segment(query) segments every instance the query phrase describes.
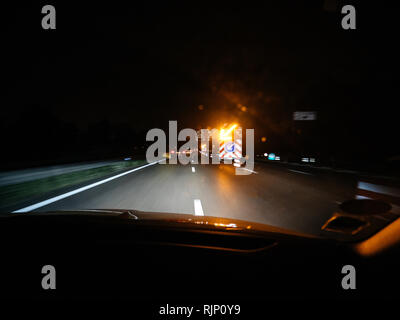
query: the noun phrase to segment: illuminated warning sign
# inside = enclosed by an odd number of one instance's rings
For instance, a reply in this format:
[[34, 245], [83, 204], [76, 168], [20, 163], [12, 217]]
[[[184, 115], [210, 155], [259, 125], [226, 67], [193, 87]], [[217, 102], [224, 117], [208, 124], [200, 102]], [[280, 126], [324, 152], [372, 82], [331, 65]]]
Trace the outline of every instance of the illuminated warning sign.
[[229, 142], [225, 143], [225, 150], [230, 153], [234, 152], [235, 150], [235, 144], [232, 142]]
[[[235, 136], [233, 129], [229, 136], [225, 136], [223, 141], [220, 141], [220, 147], [219, 149], [220, 153], [220, 159], [241, 159], [242, 157], [242, 145], [241, 132]], [[239, 127], [236, 131], [241, 130]]]

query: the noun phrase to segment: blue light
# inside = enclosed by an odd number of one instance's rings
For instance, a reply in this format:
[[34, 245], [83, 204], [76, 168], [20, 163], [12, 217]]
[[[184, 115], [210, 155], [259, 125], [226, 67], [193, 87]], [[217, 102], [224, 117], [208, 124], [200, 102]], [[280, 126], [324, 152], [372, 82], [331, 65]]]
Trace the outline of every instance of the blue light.
[[232, 142], [228, 142], [225, 144], [225, 148], [227, 152], [234, 152], [235, 150], [235, 144]]
[[268, 156], [268, 159], [271, 160], [275, 160], [275, 154], [274, 153], [270, 153]]

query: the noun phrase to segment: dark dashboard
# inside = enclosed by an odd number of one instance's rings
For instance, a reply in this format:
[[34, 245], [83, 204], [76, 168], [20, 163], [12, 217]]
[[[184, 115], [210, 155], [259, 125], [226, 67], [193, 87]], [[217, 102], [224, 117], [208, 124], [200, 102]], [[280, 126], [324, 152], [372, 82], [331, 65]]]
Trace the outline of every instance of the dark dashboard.
[[[273, 230], [269, 232], [243, 228], [235, 221], [214, 223], [213, 218], [201, 219], [203, 223], [181, 219], [140, 219], [133, 213], [91, 213], [87, 212], [19, 215], [1, 217], [1, 242], [12, 241], [12, 246], [3, 246], [1, 268], [3, 297], [17, 299], [108, 299], [133, 299], [137, 301], [156, 301], [164, 299], [217, 299], [223, 297], [228, 300], [295, 299], [333, 299], [348, 300], [363, 298], [398, 297], [397, 289], [400, 278], [397, 272], [398, 260], [387, 257], [396, 253], [395, 248], [386, 254], [371, 258], [362, 257], [353, 250], [355, 244]], [[353, 265], [357, 270], [357, 290], [346, 290], [342, 288], [342, 268], [346, 265]], [[55, 266], [57, 277], [56, 290], [43, 290], [41, 283], [43, 277], [42, 270], [43, 265]]]

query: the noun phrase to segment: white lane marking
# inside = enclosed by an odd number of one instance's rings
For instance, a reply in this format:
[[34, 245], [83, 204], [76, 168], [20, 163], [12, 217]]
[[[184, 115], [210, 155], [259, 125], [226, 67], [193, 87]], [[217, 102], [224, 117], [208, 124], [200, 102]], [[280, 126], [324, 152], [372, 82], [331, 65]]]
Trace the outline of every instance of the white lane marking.
[[400, 195], [400, 190], [392, 187], [380, 185], [377, 185], [372, 183], [362, 182], [358, 182], [358, 189], [360, 189], [374, 192], [383, 194], [390, 195], [395, 197], [399, 197]]
[[255, 174], [257, 174], [257, 172], [243, 167], [241, 169], [251, 172]]
[[306, 172], [296, 170], [290, 169], [287, 170], [289, 171], [302, 174], [309, 175], [313, 175], [313, 174]]
[[191, 167], [193, 173], [195, 173], [195, 168], [193, 167]]
[[204, 213], [202, 207], [201, 200], [197, 199], [194, 199], [194, 203], [195, 215], [198, 216], [204, 216]]
[[140, 167], [138, 167], [128, 171], [122, 173], [94, 183], [77, 189], [58, 196], [54, 197], [38, 203], [13, 211], [13, 213], [17, 213], [28, 212], [47, 205], [60, 200], [76, 194], [92, 188], [110, 181], [131, 173], [144, 168], [158, 163], [164, 160], [158, 160], [160, 161], [153, 162]]

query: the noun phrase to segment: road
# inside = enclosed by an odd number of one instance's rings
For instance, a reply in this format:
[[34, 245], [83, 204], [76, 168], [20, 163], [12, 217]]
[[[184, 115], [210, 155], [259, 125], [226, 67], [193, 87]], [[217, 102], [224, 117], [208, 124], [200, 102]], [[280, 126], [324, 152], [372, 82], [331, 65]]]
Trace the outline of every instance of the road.
[[236, 175], [232, 165], [187, 165], [157, 164], [143, 168], [41, 207], [37, 211], [111, 208], [132, 209], [152, 212], [181, 213], [240, 219], [263, 223], [296, 231], [317, 234], [324, 223], [338, 208], [338, 204], [345, 200], [354, 199], [357, 193], [358, 179], [352, 176], [274, 166], [262, 163], [256, 163], [254, 169], [255, 173], [248, 175]]

